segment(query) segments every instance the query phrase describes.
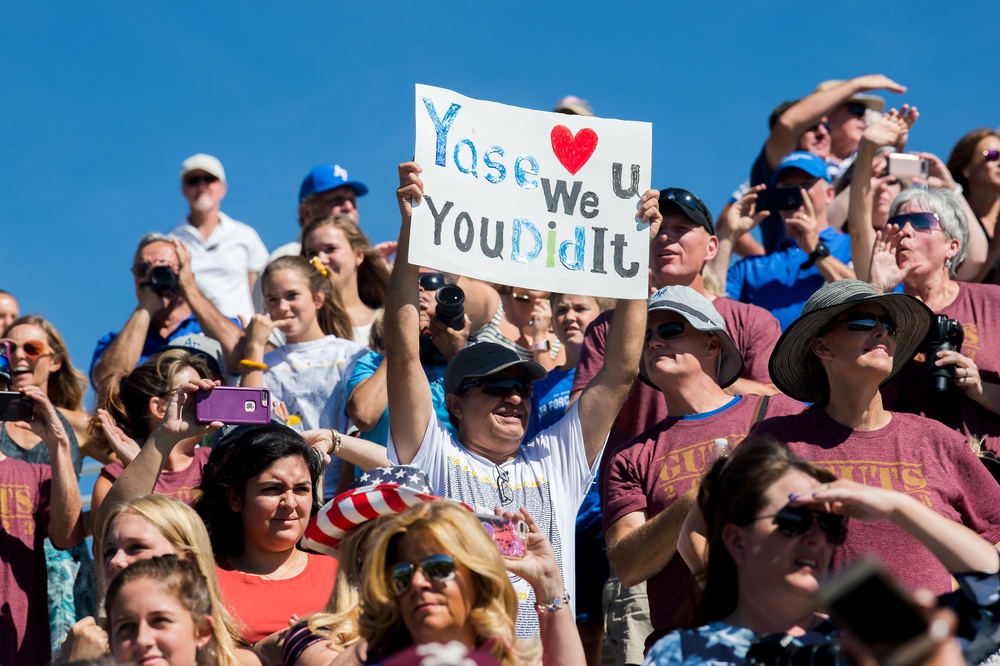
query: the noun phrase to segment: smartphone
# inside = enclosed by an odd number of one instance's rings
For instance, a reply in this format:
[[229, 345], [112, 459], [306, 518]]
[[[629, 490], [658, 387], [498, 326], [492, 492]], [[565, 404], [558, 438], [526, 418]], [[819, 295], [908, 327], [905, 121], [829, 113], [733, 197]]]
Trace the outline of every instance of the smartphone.
[[510, 520], [499, 516], [484, 514], [475, 514], [492, 539], [501, 555], [513, 558], [526, 558], [526, 542], [528, 531], [526, 523], [521, 520]]
[[928, 634], [928, 625], [925, 615], [878, 560], [868, 557], [860, 560], [837, 575], [819, 590], [818, 599], [821, 607], [825, 608], [838, 626], [848, 630], [863, 643], [882, 666], [906, 666], [922, 659], [937, 644]]
[[0, 394], [0, 421], [30, 421], [32, 417], [33, 411], [34, 401], [29, 397], [20, 392], [2, 391]]
[[901, 153], [891, 153], [887, 155], [887, 174], [902, 177], [912, 177], [927, 178], [929, 174], [929, 160], [916, 155]]
[[800, 188], [796, 187], [776, 187], [765, 189], [758, 193], [756, 204], [756, 210], [760, 211], [764, 210], [774, 212], [782, 210], [794, 210], [800, 207], [803, 203]]
[[197, 421], [205, 423], [219, 421], [228, 424], [267, 424], [271, 420], [269, 391], [263, 388], [218, 386], [211, 389], [203, 389], [195, 392], [195, 413]]

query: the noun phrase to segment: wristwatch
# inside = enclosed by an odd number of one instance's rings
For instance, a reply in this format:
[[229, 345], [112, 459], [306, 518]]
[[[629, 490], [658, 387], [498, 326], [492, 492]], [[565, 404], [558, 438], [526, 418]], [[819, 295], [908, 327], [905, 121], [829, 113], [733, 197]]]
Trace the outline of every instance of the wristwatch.
[[529, 349], [533, 352], [543, 351], [550, 351], [550, 343], [548, 339], [544, 339], [532, 343]]
[[807, 260], [800, 265], [800, 270], [805, 270], [813, 266], [818, 261], [831, 255], [831, 253], [828, 247], [821, 241], [820, 241], [810, 255], [809, 255]]

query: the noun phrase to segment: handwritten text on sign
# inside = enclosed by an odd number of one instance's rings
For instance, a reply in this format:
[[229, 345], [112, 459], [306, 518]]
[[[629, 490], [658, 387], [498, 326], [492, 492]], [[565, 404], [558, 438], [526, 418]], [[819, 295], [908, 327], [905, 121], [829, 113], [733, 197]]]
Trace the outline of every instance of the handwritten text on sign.
[[511, 286], [610, 297], [644, 298], [647, 293], [648, 228], [636, 218], [640, 196], [649, 186], [651, 154], [651, 124], [540, 112], [471, 99], [444, 89], [416, 85], [416, 161], [423, 167], [424, 203], [415, 207], [410, 243], [412, 263]]

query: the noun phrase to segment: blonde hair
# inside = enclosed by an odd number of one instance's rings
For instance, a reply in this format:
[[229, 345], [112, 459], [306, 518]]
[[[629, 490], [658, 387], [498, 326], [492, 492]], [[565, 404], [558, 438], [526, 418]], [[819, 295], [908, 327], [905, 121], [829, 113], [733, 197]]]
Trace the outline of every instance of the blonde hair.
[[518, 666], [533, 662], [537, 652], [537, 646], [527, 647], [516, 640], [514, 625], [518, 607], [517, 596], [509, 580], [500, 554], [474, 514], [458, 503], [447, 500], [435, 500], [419, 504], [386, 521], [375, 535], [376, 543], [368, 553], [361, 591], [361, 614], [359, 622], [362, 634], [368, 639], [368, 659], [373, 663], [410, 646], [413, 640], [402, 620], [397, 597], [389, 586], [386, 573], [394, 558], [400, 539], [408, 533], [419, 532], [432, 537], [446, 553], [471, 571], [476, 597], [469, 619], [479, 640], [491, 645], [491, 654], [504, 666]]
[[390, 271], [384, 258], [371, 244], [369, 240], [350, 216], [340, 214], [323, 216], [308, 222], [302, 230], [302, 256], [311, 259], [306, 253], [307, 238], [317, 230], [326, 226], [330, 226], [341, 231], [344, 235], [353, 252], [361, 252], [364, 258], [357, 269], [357, 287], [360, 300], [370, 309], [380, 309], [384, 304]]
[[324, 295], [323, 302], [315, 315], [324, 335], [332, 335], [349, 340], [353, 339], [353, 325], [344, 305], [340, 290], [335, 281], [333, 273], [321, 265], [323, 272], [308, 260], [300, 256], [281, 256], [269, 263], [261, 276], [262, 287], [266, 286], [273, 274], [282, 270], [294, 270], [307, 282], [310, 292], [315, 298], [321, 291]]
[[73, 411], [81, 410], [86, 387], [86, 376], [72, 365], [65, 343], [59, 332], [48, 320], [37, 314], [30, 314], [15, 319], [3, 332], [3, 336], [7, 337], [12, 329], [21, 325], [31, 325], [42, 329], [46, 335], [54, 356], [58, 356], [62, 362], [61, 367], [50, 374], [45, 389], [47, 395], [54, 406]]
[[115, 518], [124, 514], [136, 515], [157, 529], [171, 544], [181, 558], [192, 557], [206, 580], [212, 605], [211, 614], [214, 622], [213, 633], [217, 647], [218, 666], [232, 666], [236, 664], [235, 648], [245, 644], [225, 606], [215, 571], [215, 562], [207, 530], [198, 514], [188, 505], [167, 496], [151, 494], [116, 504], [111, 508], [98, 542], [100, 546], [96, 549], [100, 565], [104, 566], [104, 555], [103, 546]]

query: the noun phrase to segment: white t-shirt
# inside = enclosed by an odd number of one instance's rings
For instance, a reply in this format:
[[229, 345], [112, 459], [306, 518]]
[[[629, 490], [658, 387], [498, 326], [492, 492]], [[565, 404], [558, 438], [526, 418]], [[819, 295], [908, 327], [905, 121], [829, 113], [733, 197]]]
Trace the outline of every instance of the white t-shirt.
[[[320, 428], [334, 428], [341, 432], [347, 432], [350, 425], [345, 409], [348, 400], [347, 383], [357, 359], [367, 353], [367, 349], [349, 340], [330, 335], [321, 339], [303, 343], [289, 343], [266, 354], [263, 359], [268, 368], [264, 373], [263, 384], [270, 390], [273, 400], [285, 401], [290, 417], [290, 426], [299, 431]], [[328, 467], [325, 479], [325, 490], [331, 493], [335, 489], [340, 467], [339, 459], [334, 458]]]
[[[492, 514], [495, 505], [512, 510], [525, 506], [551, 542], [567, 591], [575, 590], [575, 522], [578, 510], [597, 471], [600, 455], [592, 466], [588, 466], [577, 404], [574, 404], [564, 417], [521, 447], [516, 458], [499, 466], [508, 476], [508, 483], [513, 493], [513, 501], [502, 506], [497, 483], [499, 474], [495, 463], [468, 450], [452, 437], [437, 417], [431, 419], [418, 452], [411, 464], [424, 470], [428, 475], [433, 493], [465, 502], [478, 513]], [[522, 579], [509, 573], [518, 597], [519, 607], [516, 625], [518, 637], [524, 638], [539, 635], [539, 628], [533, 589]], [[399, 464], [390, 432], [388, 447], [389, 461]], [[551, 603], [552, 599], [544, 599], [543, 604]]]
[[268, 258], [267, 249], [257, 233], [253, 228], [220, 212], [220, 222], [206, 240], [186, 218], [169, 234], [186, 243], [191, 255], [191, 266], [198, 288], [226, 318], [243, 316], [247, 323], [254, 313], [247, 273], [260, 273], [265, 268]]

